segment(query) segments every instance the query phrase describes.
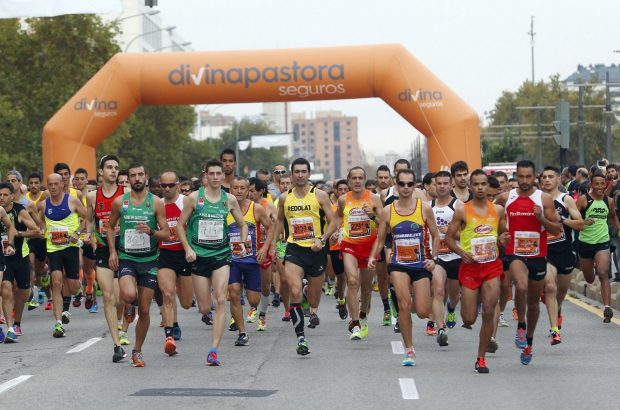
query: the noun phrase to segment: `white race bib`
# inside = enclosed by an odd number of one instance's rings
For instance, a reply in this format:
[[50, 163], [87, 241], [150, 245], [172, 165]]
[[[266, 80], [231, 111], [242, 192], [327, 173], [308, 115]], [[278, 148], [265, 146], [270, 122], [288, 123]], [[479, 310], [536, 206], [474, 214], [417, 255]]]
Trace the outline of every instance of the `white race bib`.
[[540, 251], [540, 232], [524, 231], [515, 231], [514, 236], [514, 254], [518, 256], [535, 256], [539, 255]]
[[313, 220], [311, 217], [305, 217], [301, 218], [291, 218], [292, 234], [293, 240], [298, 241], [313, 239], [315, 236]]
[[150, 251], [150, 237], [145, 233], [141, 233], [134, 229], [126, 229], [124, 237], [124, 247], [126, 251], [134, 253], [139, 253], [146, 252]]
[[396, 260], [398, 263], [411, 264], [419, 262], [421, 259], [421, 250], [420, 243], [419, 239], [397, 239], [395, 242], [396, 256]]
[[2, 253], [5, 254], [6, 254], [6, 248], [8, 247], [9, 243], [9, 241], [8, 236], [4, 235], [2, 235], [1, 238], [1, 243]]
[[471, 248], [471, 252], [474, 258], [477, 263], [484, 263], [491, 262], [497, 259], [497, 238], [494, 236], [486, 236], [482, 237], [472, 238], [470, 242]]
[[199, 221], [198, 228], [198, 243], [206, 243], [219, 242], [223, 241], [224, 221], [220, 220], [207, 220], [203, 219]]
[[52, 244], [57, 246], [68, 245], [69, 243], [69, 228], [65, 226], [51, 226], [49, 229], [50, 235], [50, 239]]

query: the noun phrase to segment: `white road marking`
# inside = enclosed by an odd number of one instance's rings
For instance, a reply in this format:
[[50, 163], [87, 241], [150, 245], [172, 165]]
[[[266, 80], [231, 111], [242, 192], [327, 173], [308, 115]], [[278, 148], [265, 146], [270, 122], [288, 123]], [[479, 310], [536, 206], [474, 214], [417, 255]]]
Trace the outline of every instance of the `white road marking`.
[[401, 341], [391, 341], [391, 345], [393, 354], [404, 354], [405, 352], [403, 344]]
[[94, 344], [98, 342], [103, 339], [100, 337], [95, 337], [97, 338], [92, 338], [89, 340], [85, 342], [78, 345], [66, 352], [68, 354], [81, 352]]
[[33, 376], [31, 375], [23, 375], [18, 377], [1, 384], [0, 385], [0, 394], [1, 394], [26, 381]]
[[419, 399], [419, 394], [415, 382], [413, 378], [399, 378], [399, 382], [403, 399], [408, 400], [415, 400]]

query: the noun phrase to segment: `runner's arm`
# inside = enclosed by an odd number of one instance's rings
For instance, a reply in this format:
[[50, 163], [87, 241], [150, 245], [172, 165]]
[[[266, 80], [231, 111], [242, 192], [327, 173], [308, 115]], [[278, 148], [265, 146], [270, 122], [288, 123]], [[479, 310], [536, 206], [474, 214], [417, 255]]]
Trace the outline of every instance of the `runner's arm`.
[[422, 211], [424, 218], [425, 222], [427, 226], [432, 239], [432, 247], [431, 252], [433, 260], [438, 256], [438, 252], [440, 247], [440, 234], [436, 224], [435, 216], [431, 207], [426, 201], [422, 201]]
[[32, 218], [27, 210], [22, 210], [18, 216], [20, 222], [27, 226], [27, 231], [17, 231], [17, 235], [20, 237], [29, 238], [35, 238], [40, 237], [40, 233], [37, 225]]
[[369, 259], [369, 268], [372, 268], [376, 265], [376, 261], [380, 254], [380, 252], [384, 246], [386, 234], [388, 229], [388, 223], [389, 219], [390, 205], [384, 207], [381, 211], [381, 215], [377, 224], [378, 228], [376, 240], [373, 244], [370, 254]]
[[[227, 196], [228, 196], [229, 206], [230, 212], [238, 226], [240, 231], [240, 238], [248, 238], [248, 227], [243, 217], [243, 213], [242, 213], [237, 200], [233, 195], [228, 193]], [[245, 239], [242, 239], [241, 243], [245, 246]], [[245, 252], [248, 252], [247, 248]]]
[[0, 219], [6, 228], [7, 232], [8, 239], [9, 245], [12, 249], [11, 253], [5, 249], [6, 254], [10, 256], [14, 254], [15, 252], [14, 238], [16, 233], [16, 231], [13, 225], [4, 208], [0, 207]]
[[191, 215], [195, 209], [195, 205], [198, 193], [195, 191], [189, 195], [184, 197], [183, 202], [183, 209], [179, 217], [176, 228], [177, 236], [183, 247], [186, 252], [192, 250], [186, 235], [186, 225]]
[[165, 208], [163, 201], [159, 198], [154, 198], [155, 211], [155, 215], [157, 222], [159, 230], [151, 230], [151, 234], [156, 240], [161, 241], [170, 241], [170, 230], [166, 219]]
[[563, 228], [558, 214], [555, 208], [553, 203], [553, 199], [547, 194], [543, 193], [541, 198], [543, 206], [542, 213], [537, 213], [536, 210], [537, 206], [535, 204], [535, 210], [534, 212], [537, 219], [544, 227], [547, 231], [553, 235], [557, 235], [560, 234]]
[[326, 219], [330, 222], [326, 230], [320, 238], [319, 238], [324, 245], [331, 235], [338, 229], [339, 225], [339, 219], [334, 213], [331, 206], [331, 203], [327, 194], [323, 191], [317, 190], [316, 195], [318, 201], [325, 214]]
[[608, 223], [614, 227], [617, 231], [616, 235], [620, 237], [620, 224], [618, 220], [618, 218], [616, 214], [613, 210], [615, 210], [615, 203], [613, 199], [609, 199], [609, 207], [610, 211], [608, 213]]
[[110, 218], [108, 223], [107, 238], [108, 248], [110, 252], [110, 255], [116, 255], [116, 239], [115, 226], [118, 224], [120, 216], [120, 209], [122, 198], [120, 196], [113, 201], [111, 208]]
[[584, 221], [578, 209], [574, 200], [570, 196], [566, 195], [564, 198], [564, 203], [570, 215], [570, 219], [563, 219], [562, 224], [567, 226], [574, 230], [579, 231], [583, 230], [585, 226]]

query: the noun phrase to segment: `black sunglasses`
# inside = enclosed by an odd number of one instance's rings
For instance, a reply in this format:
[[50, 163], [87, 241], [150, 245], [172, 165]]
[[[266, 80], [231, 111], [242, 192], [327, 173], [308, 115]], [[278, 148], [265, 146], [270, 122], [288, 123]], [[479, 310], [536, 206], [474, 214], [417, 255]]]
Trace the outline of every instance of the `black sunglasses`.
[[415, 182], [405, 182], [399, 181], [397, 182], [398, 186], [403, 187], [413, 187], [415, 184]]
[[272, 173], [274, 174], [281, 175], [286, 173], [286, 170], [274, 170]]
[[163, 189], [168, 188], [172, 189], [173, 188], [178, 184], [176, 183], [160, 183], [161, 188]]

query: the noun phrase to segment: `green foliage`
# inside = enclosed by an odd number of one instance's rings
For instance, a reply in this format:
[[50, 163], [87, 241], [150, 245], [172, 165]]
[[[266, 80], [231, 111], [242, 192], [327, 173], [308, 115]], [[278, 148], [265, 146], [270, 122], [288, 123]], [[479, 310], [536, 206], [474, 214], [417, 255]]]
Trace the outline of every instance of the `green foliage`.
[[[547, 106], [554, 106], [561, 99], [568, 101], [570, 105], [571, 136], [570, 147], [567, 153], [567, 160], [569, 164], [578, 162], [578, 138], [577, 115], [578, 92], [574, 90], [569, 90], [560, 83], [559, 74], [551, 77], [548, 83], [539, 82], [535, 83], [528, 81], [524, 82], [516, 92], [505, 91], [498, 99], [494, 108], [488, 116], [488, 123], [492, 126], [527, 124], [532, 126], [525, 128], [505, 128], [503, 139], [498, 140], [482, 138], [482, 143], [485, 163], [499, 161], [494, 158], [506, 158], [509, 162], [522, 158], [535, 159], [536, 150], [536, 139], [521, 139], [524, 133], [536, 133], [536, 110], [520, 110], [516, 107]], [[599, 108], [584, 108], [585, 123], [584, 130], [585, 162], [590, 165], [605, 155], [605, 119], [603, 109]], [[559, 147], [552, 138], [543, 139], [543, 164], [559, 164]], [[583, 97], [583, 105], [603, 105], [605, 100], [604, 91], [585, 86]], [[553, 130], [554, 109], [543, 109], [540, 114], [544, 132]], [[492, 129], [483, 129], [483, 133]], [[613, 157], [618, 158], [617, 153]], [[512, 135], [511, 139], [506, 137]]]

